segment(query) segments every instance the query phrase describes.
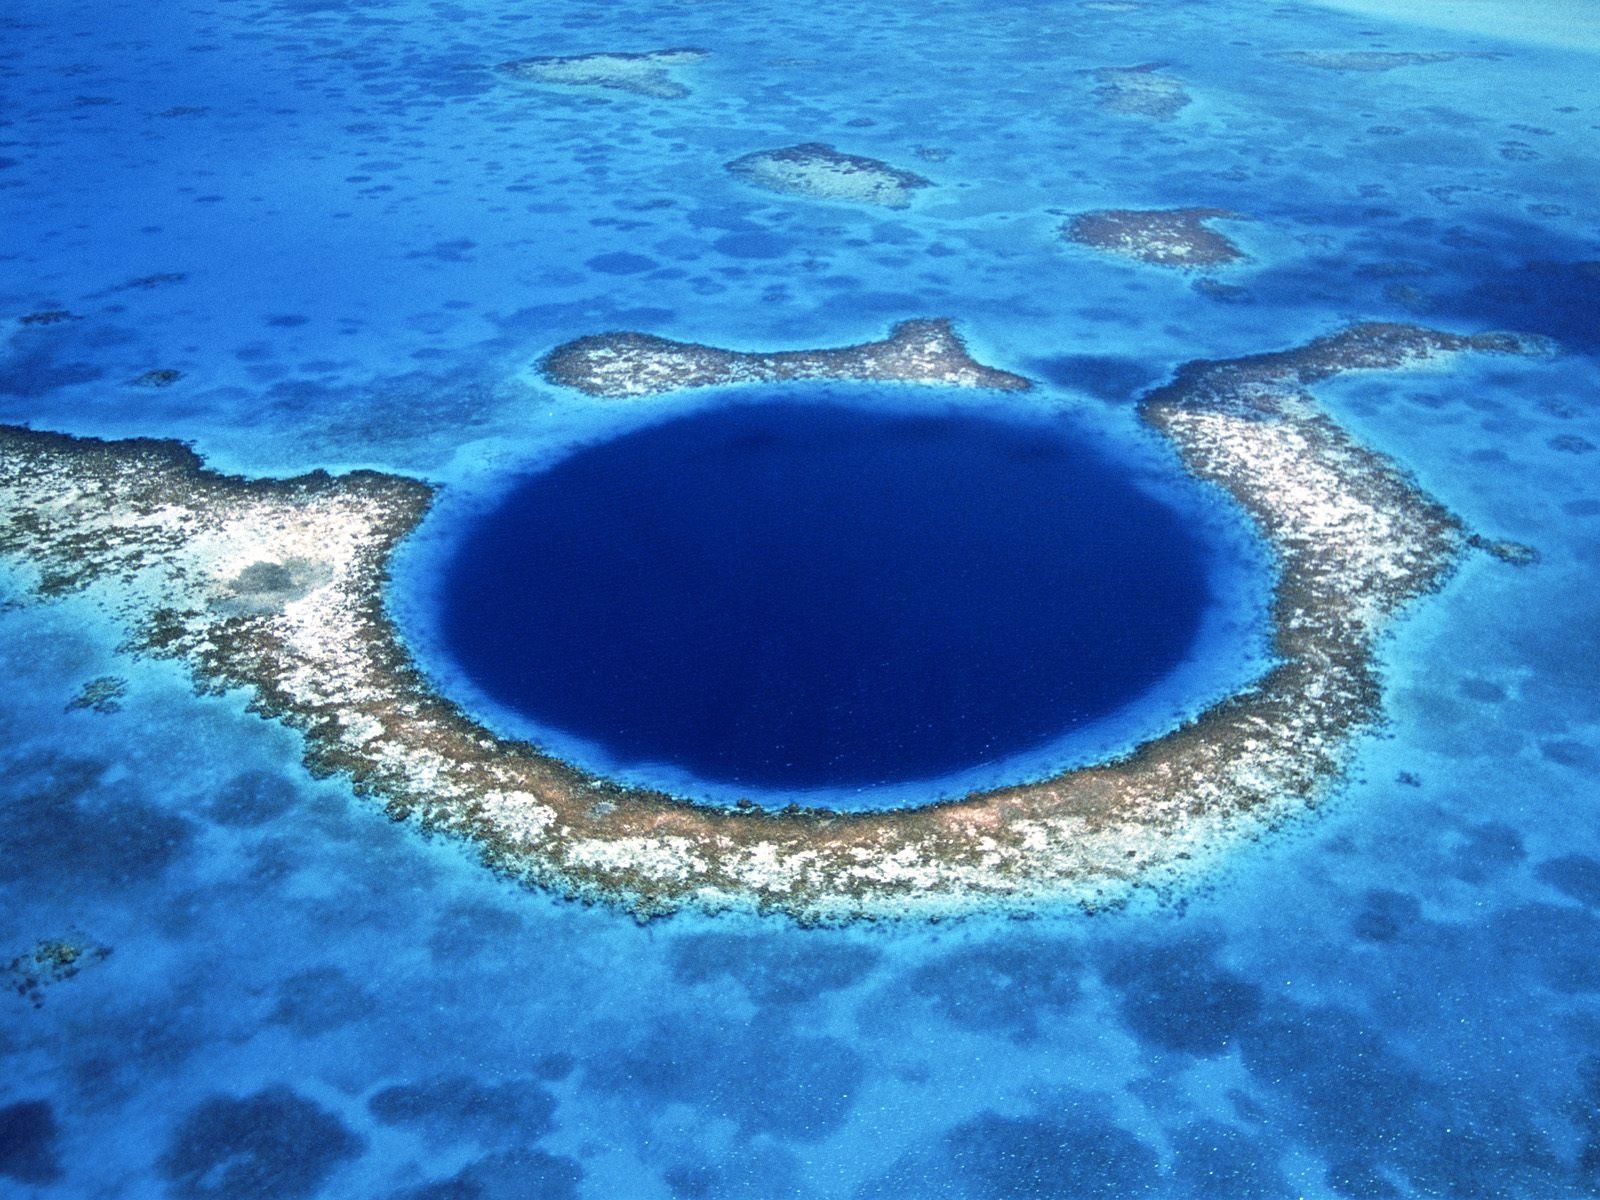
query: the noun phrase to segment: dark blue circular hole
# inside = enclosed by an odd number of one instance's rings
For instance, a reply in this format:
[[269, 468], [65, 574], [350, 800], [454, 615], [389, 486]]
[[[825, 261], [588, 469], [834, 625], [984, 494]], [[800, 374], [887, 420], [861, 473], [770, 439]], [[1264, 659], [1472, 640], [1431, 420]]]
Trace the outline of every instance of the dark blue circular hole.
[[543, 726], [596, 745], [618, 765], [665, 764], [711, 782], [766, 789], [821, 789], [937, 778], [1044, 745], [1131, 702], [1187, 656], [1209, 601], [1208, 548], [1176, 510], [1135, 485], [1128, 470], [1061, 424], [952, 412], [923, 415], [781, 398], [703, 410], [591, 446], [524, 480], [464, 531], [440, 584], [442, 646], [488, 697]]

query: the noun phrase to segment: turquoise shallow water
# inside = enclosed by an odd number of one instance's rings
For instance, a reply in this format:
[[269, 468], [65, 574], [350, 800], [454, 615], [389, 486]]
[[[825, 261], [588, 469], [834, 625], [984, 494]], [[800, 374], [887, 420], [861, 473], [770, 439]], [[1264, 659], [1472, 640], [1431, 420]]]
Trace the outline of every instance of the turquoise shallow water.
[[[73, 601], [0, 611], [0, 964], [46, 937], [78, 935], [113, 951], [40, 998], [0, 996], [0, 1194], [53, 1197], [1357, 1197], [1569, 1197], [1600, 1191], [1600, 796], [1596, 300], [1592, 188], [1600, 109], [1594, 58], [1492, 21], [1446, 30], [1316, 6], [1155, 3], [1125, 12], [1067, 4], [669, 5], [332, 2], [56, 6], [20, 0], [6, 8], [0, 141], [0, 314], [66, 309], [75, 319], [5, 327], [0, 418], [79, 433], [182, 436], [224, 468], [266, 474], [359, 464], [418, 473], [446, 486], [438, 520], [494, 494], [497, 479], [614, 425], [618, 410], [540, 385], [531, 364], [564, 339], [620, 327], [750, 349], [848, 343], [916, 315], [955, 317], [980, 360], [1048, 383], [1034, 398], [1164, 459], [1137, 427], [1132, 399], [1186, 360], [1283, 348], [1357, 318], [1410, 319], [1467, 332], [1508, 325], [1560, 338], [1560, 356], [1337, 381], [1320, 392], [1336, 415], [1483, 531], [1536, 545], [1542, 562], [1521, 571], [1480, 558], [1410, 616], [1383, 649], [1392, 723], [1363, 747], [1349, 786], [1313, 821], [1242, 853], [1193, 897], [1100, 917], [831, 931], [687, 916], [647, 926], [499, 884], [462, 848], [393, 826], [339, 782], [306, 777], [294, 738], [229, 696], [198, 698], [173, 670], [120, 656], [118, 638]], [[1228, 207], [1252, 219], [1227, 226], [1251, 260], [1216, 277], [1238, 292], [1068, 248], [1055, 235], [1068, 213], [1098, 206]], [[933, 180], [905, 211], [823, 203], [753, 191], [719, 166], [750, 151], [812, 140], [888, 161]], [[701, 45], [682, 100], [507, 85], [485, 67], [512, 57]], [[1149, 62], [1184, 80], [1193, 101], [1167, 123], [1097, 109], [1091, 70]], [[1483, 54], [1371, 73], [1321, 71], [1278, 51], [1372, 49]], [[119, 712], [63, 711], [85, 681], [127, 678]], [[1600, 19], [1587, 0], [1535, 9], [1590, 28]], [[126, 384], [158, 367], [184, 373], [166, 389]]]

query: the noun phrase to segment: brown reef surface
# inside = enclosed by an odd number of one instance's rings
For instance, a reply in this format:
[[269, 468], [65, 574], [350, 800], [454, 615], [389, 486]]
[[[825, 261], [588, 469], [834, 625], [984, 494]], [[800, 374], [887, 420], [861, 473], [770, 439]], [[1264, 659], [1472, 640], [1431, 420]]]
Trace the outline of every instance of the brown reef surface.
[[1245, 255], [1228, 237], [1210, 228], [1206, 222], [1219, 219], [1243, 220], [1242, 215], [1223, 209], [1194, 207], [1190, 208], [1151, 210], [1096, 210], [1075, 215], [1062, 231], [1069, 241], [1105, 252], [1160, 266], [1183, 268], [1224, 266], [1241, 260]]
[[[1228, 491], [1276, 550], [1280, 575], [1273, 602], [1276, 664], [1254, 685], [1120, 759], [923, 808], [864, 813], [716, 808], [615, 785], [489, 731], [432, 689], [403, 646], [383, 602], [391, 554], [428, 511], [433, 491], [421, 481], [368, 471], [267, 481], [216, 474], [176, 442], [105, 441], [0, 427], [0, 552], [22, 568], [37, 600], [74, 591], [121, 620], [132, 651], [182, 660], [203, 690], [245, 689], [254, 708], [299, 730], [311, 770], [344, 775], [397, 819], [471, 840], [496, 870], [568, 896], [614, 903], [645, 917], [685, 907], [777, 911], [808, 923], [1120, 904], [1137, 889], [1183, 883], [1224, 851], [1314, 807], [1345, 770], [1356, 737], [1381, 719], [1376, 643], [1404, 605], [1442, 585], [1470, 544], [1462, 524], [1387, 458], [1356, 442], [1320, 408], [1307, 388], [1346, 371], [1396, 369], [1465, 351], [1526, 352], [1511, 335], [1460, 336], [1404, 325], [1358, 325], [1290, 351], [1188, 365], [1142, 400], [1142, 417], [1172, 444], [1187, 471]], [[928, 380], [944, 381], [945, 364], [932, 359]]]
[[595, 396], [617, 398], [650, 396], [667, 390], [734, 383], [824, 379], [923, 383], [1019, 391], [1032, 386], [1026, 378], [976, 363], [948, 320], [920, 319], [898, 323], [885, 340], [844, 347], [814, 350], [765, 352], [732, 351], [633, 332], [617, 332], [584, 337], [555, 348], [540, 365], [547, 380]]

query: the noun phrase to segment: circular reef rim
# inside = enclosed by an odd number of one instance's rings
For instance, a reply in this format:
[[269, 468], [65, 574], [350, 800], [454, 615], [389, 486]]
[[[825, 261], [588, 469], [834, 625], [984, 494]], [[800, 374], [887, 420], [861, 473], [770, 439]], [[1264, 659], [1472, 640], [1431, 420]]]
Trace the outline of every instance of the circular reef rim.
[[[163, 440], [106, 441], [0, 426], [0, 555], [21, 568], [26, 594], [40, 601], [72, 593], [129, 631], [128, 649], [185, 663], [202, 690], [242, 689], [252, 708], [299, 731], [310, 771], [342, 775], [395, 819], [470, 840], [491, 868], [567, 897], [616, 904], [643, 918], [685, 909], [781, 912], [805, 924], [1121, 905], [1142, 889], [1163, 895], [1190, 885], [1233, 849], [1315, 809], [1345, 773], [1358, 738], [1382, 721], [1379, 642], [1404, 607], [1441, 587], [1473, 547], [1512, 565], [1535, 561], [1534, 550], [1473, 535], [1394, 461], [1357, 441], [1318, 405], [1310, 387], [1349, 370], [1398, 370], [1467, 351], [1531, 355], [1546, 344], [1499, 332], [1464, 335], [1399, 324], [1360, 324], [1281, 352], [1189, 363], [1140, 401], [1140, 416], [1175, 448], [1186, 470], [1229, 491], [1279, 556], [1272, 609], [1275, 664], [1260, 681], [1120, 759], [920, 808], [878, 812], [726, 810], [618, 787], [484, 728], [435, 691], [408, 652], [383, 602], [393, 554], [428, 512], [434, 489], [419, 480], [371, 471], [251, 480], [209, 471], [187, 446]], [[638, 398], [682, 386], [763, 378], [884, 379], [1018, 389], [1028, 381], [974, 364], [946, 322], [921, 322], [881, 342], [835, 350], [748, 354], [621, 334], [559, 349], [545, 367], [598, 397]]]

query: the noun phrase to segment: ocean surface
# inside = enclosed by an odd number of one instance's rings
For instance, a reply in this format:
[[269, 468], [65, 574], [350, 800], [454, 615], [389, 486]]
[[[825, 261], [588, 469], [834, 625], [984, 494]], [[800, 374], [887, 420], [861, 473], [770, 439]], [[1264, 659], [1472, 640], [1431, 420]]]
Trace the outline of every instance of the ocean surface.
[[[972, 397], [960, 411], [1068, 422], [1193, 521], [1193, 537], [1238, 568], [1206, 628], [1168, 705], [1168, 721], [1259, 672], [1263, 559], [1227, 504], [1177, 477], [1176, 458], [1137, 422], [1136, 397], [1187, 361], [1287, 348], [1361, 318], [1545, 334], [1559, 353], [1335, 380], [1317, 393], [1338, 419], [1482, 532], [1538, 548], [1527, 569], [1478, 556], [1399, 625], [1382, 650], [1388, 723], [1319, 813], [1239, 852], [1195, 891], [1110, 913], [828, 929], [690, 914], [645, 924], [501, 882], [466, 847], [393, 824], [340, 780], [307, 775], [296, 736], [162, 664], [133, 658], [83, 600], [0, 606], [0, 967], [56, 937], [110, 951], [33, 994], [0, 994], [0, 1196], [147, 1200], [691, 1200], [807, 1198], [1568, 1198], [1600, 1193], [1600, 262], [1594, 207], [1600, 139], [1600, 2], [1424, 5], [1413, 0], [1264, 4], [1235, 0], [608, 4], [561, 0], [232, 0], [214, 3], [6, 0], [0, 27], [0, 420], [83, 435], [181, 437], [221, 469], [262, 476], [362, 466], [417, 475], [441, 486], [440, 503], [399, 563], [389, 603], [441, 684], [462, 683], [427, 633], [437, 566], [520, 478], [628, 431], [740, 402], [712, 392], [641, 403], [591, 400], [540, 381], [537, 360], [565, 340], [619, 328], [746, 350], [870, 341], [905, 317], [952, 317], [979, 360], [1041, 381], [1031, 394]], [[1222, 208], [1247, 261], [1206, 277], [1132, 263], [1064, 243], [1060, 226], [1085, 208]], [[897, 210], [763, 193], [722, 168], [745, 153], [820, 140], [931, 181]], [[491, 68], [512, 58], [681, 47], [709, 53], [671, 71], [687, 96], [513, 82]], [[1182, 82], [1191, 101], [1165, 121], [1101, 108], [1096, 70], [1146, 64]], [[1304, 51], [1415, 54], [1379, 70], [1319, 67]], [[127, 681], [111, 711], [69, 706], [92, 679]], [[872, 401], [885, 414], [945, 395], [903, 386]]]

